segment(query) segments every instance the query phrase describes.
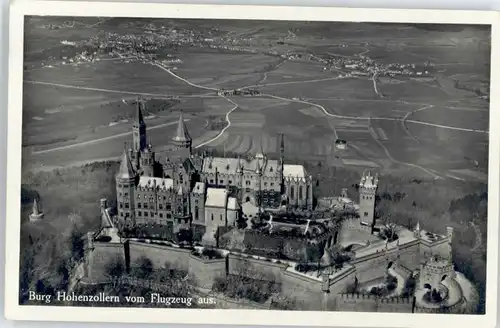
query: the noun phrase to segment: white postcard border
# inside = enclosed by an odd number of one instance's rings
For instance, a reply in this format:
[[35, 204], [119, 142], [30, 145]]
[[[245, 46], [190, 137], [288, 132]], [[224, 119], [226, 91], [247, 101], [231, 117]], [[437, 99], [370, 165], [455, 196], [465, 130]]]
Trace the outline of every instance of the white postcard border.
[[[500, 33], [497, 13], [484, 11], [362, 9], [323, 7], [297, 7], [218, 5], [191, 5], [183, 4], [54, 1], [14, 2], [11, 8], [10, 26], [7, 173], [7, 194], [5, 312], [7, 318], [15, 320], [150, 323], [221, 324], [244, 325], [378, 327], [418, 327], [426, 325], [437, 326], [459, 326], [493, 327], [497, 319], [499, 208], [500, 130], [494, 128], [493, 122], [500, 122], [500, 67], [493, 59], [500, 58]], [[140, 17], [230, 19], [320, 21], [424, 23], [481, 24], [492, 25], [491, 84], [489, 154], [489, 180], [486, 310], [486, 315], [420, 314], [341, 312], [257, 310], [219, 310], [73, 307], [51, 306], [22, 306], [18, 304], [19, 281], [20, 235], [21, 149], [22, 131], [23, 43], [25, 15]]]

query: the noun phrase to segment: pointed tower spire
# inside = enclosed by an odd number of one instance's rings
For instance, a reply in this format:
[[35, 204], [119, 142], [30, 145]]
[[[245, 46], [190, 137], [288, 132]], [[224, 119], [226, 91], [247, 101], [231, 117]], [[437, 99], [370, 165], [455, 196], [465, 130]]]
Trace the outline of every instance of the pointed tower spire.
[[119, 178], [126, 179], [131, 179], [135, 177], [135, 172], [134, 172], [132, 164], [129, 157], [127, 149], [125, 148], [123, 153], [119, 170], [118, 175]]
[[37, 197], [35, 197], [33, 203], [33, 209], [32, 214], [37, 215], [40, 213], [39, 205], [37, 199]]
[[172, 139], [174, 145], [178, 147], [179, 148], [188, 148], [191, 153], [191, 150], [192, 140], [188, 132], [183, 116], [183, 112], [181, 111], [177, 127], [176, 134]]
[[143, 104], [142, 98], [138, 97], [136, 103], [137, 101], [137, 112], [134, 120], [133, 127], [133, 151], [138, 152], [143, 151], [147, 146], [146, 126], [142, 112]]
[[260, 165], [259, 160], [256, 160], [256, 168], [255, 172], [256, 174], [260, 174], [261, 173], [261, 169]]
[[136, 124], [141, 125], [141, 124], [145, 124], [143, 115], [142, 110], [143, 101], [142, 97], [139, 96], [137, 99], [137, 109]]
[[238, 173], [242, 173], [243, 169], [241, 162], [241, 159], [239, 155], [238, 158], [238, 159], [236, 171]]

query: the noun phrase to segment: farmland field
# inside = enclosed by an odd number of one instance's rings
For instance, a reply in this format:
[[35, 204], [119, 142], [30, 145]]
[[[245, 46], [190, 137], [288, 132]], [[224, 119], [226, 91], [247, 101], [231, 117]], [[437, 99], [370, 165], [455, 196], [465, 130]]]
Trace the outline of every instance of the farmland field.
[[[196, 149], [216, 149], [243, 154], [263, 151], [272, 156], [276, 156], [278, 133], [285, 134], [287, 157], [326, 161], [332, 165], [377, 167], [383, 171], [427, 177], [444, 177], [458, 174], [466, 179], [477, 179], [483, 175], [471, 173], [485, 170], [487, 161], [488, 100], [483, 97], [488, 90], [488, 68], [485, 55], [487, 32], [472, 28], [427, 29], [423, 38], [421, 27], [367, 24], [371, 30], [347, 28], [343, 25], [297, 23], [293, 29], [281, 21], [259, 29], [242, 22], [217, 23], [209, 28], [206, 21], [179, 21], [159, 20], [156, 24], [163, 27], [146, 35], [168, 41], [158, 54], [171, 61], [165, 65], [128, 55], [114, 56], [103, 53], [100, 61], [63, 63], [61, 57], [79, 54], [81, 42], [93, 35], [103, 39], [107, 32], [136, 35], [145, 34], [143, 25], [113, 19], [94, 22], [79, 20], [69, 22], [53, 19], [52, 24], [64, 24], [58, 29], [49, 29], [36, 18], [27, 36], [23, 118], [24, 123], [23, 145], [44, 166], [61, 166], [118, 156], [128, 140], [137, 95], [147, 100], [146, 114], [150, 140], [158, 147], [168, 145], [179, 113], [183, 112]], [[369, 74], [359, 76], [327, 62], [332, 59], [357, 60], [366, 57], [383, 64], [431, 64], [430, 76], [417, 78], [405, 76], [372, 78]], [[175, 34], [197, 36], [203, 28], [210, 32], [189, 46], [175, 43]], [[218, 96], [217, 89], [235, 90], [258, 90], [260, 95]], [[335, 149], [336, 138], [346, 139], [348, 147], [344, 150]], [[62, 45], [61, 40], [73, 41], [75, 45]], [[44, 45], [38, 41], [45, 37]]]

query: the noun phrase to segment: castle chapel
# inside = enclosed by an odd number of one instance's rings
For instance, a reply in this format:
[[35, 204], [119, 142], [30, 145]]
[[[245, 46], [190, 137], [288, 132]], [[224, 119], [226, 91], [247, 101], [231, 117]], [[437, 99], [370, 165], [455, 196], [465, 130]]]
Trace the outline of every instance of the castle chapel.
[[280, 159], [270, 159], [262, 152], [251, 157], [239, 158], [215, 157], [193, 154], [192, 139], [185, 124], [182, 113], [179, 118], [175, 135], [171, 141], [171, 146], [160, 156], [156, 156], [153, 146], [148, 141], [142, 101], [137, 101], [137, 112], [132, 129], [132, 147], [124, 149], [119, 170], [116, 176], [117, 206], [117, 215], [115, 223], [124, 230], [137, 232], [144, 237], [168, 238], [170, 233], [193, 229], [203, 234], [206, 242], [213, 242], [213, 235], [219, 226], [234, 226], [243, 204], [252, 204], [255, 208], [268, 209], [289, 206], [304, 209], [312, 209], [313, 200], [312, 179], [307, 173], [302, 165], [284, 164], [284, 137], [280, 138]]

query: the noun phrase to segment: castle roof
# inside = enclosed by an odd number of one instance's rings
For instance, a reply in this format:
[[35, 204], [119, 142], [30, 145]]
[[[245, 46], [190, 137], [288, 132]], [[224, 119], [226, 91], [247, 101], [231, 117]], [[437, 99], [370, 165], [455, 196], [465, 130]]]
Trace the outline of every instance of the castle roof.
[[142, 188], [152, 188], [156, 187], [158, 190], [162, 190], [165, 191], [170, 189], [173, 188], [173, 179], [167, 178], [151, 177], [145, 176], [141, 176], [139, 180], [139, 182], [138, 186]]
[[296, 178], [305, 178], [307, 174], [306, 173], [305, 168], [301, 165], [284, 164], [283, 171], [284, 171], [284, 175], [285, 177]]
[[205, 204], [206, 207], [215, 207], [226, 208], [228, 196], [228, 192], [226, 189], [218, 188], [208, 188], [207, 191], [207, 196]]
[[129, 157], [128, 150], [124, 149], [119, 170], [118, 173], [118, 177], [121, 178], [126, 179], [130, 179], [135, 177], [135, 172]]
[[262, 158], [243, 159], [235, 158], [214, 157], [210, 157], [203, 160], [202, 172], [206, 174], [213, 174], [217, 171], [218, 174], [236, 174], [240, 172], [240, 169], [245, 173], [255, 174], [259, 169], [263, 177], [276, 177], [278, 172], [279, 164], [277, 160], [271, 160], [264, 157]]
[[35, 196], [33, 203], [33, 211], [32, 213], [36, 215], [38, 215], [40, 211], [39, 205], [36, 197]]
[[176, 134], [172, 139], [173, 141], [180, 142], [189, 142], [192, 140], [189, 134], [183, 118], [183, 113], [181, 112], [178, 123], [177, 128]]

